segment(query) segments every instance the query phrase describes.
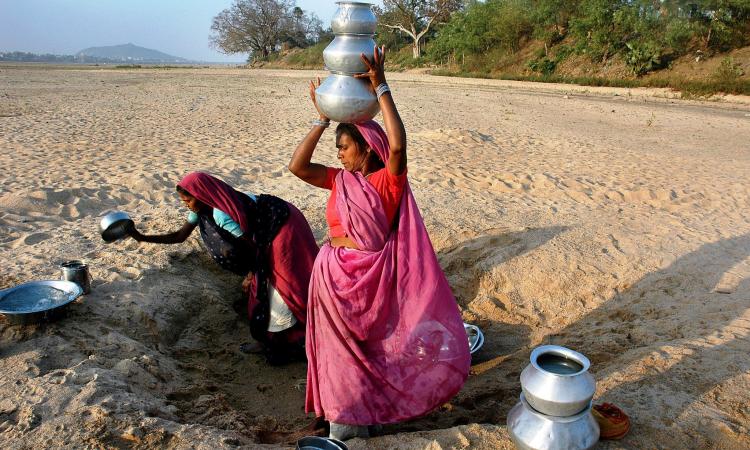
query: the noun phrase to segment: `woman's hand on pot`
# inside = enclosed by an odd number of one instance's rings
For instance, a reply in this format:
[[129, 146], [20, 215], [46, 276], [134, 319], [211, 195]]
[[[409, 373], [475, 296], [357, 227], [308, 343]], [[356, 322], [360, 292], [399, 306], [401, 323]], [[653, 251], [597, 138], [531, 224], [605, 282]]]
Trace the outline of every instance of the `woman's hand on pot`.
[[325, 121], [329, 121], [329, 119], [321, 110], [317, 103], [316, 94], [315, 89], [321, 85], [321, 81], [319, 77], [317, 79], [317, 83], [313, 80], [311, 80], [309, 86], [310, 96], [313, 103], [318, 113], [321, 120]]
[[141, 242], [143, 238], [142, 237], [141, 233], [136, 229], [134, 223], [133, 224], [132, 222], [127, 224], [125, 229], [125, 233], [136, 241]]
[[379, 47], [375, 45], [373, 50], [373, 59], [371, 62], [363, 52], [360, 56], [368, 69], [368, 72], [353, 75], [355, 78], [368, 79], [370, 82], [373, 89], [375, 89], [381, 84], [386, 83], [384, 72], [385, 54], [385, 46]]

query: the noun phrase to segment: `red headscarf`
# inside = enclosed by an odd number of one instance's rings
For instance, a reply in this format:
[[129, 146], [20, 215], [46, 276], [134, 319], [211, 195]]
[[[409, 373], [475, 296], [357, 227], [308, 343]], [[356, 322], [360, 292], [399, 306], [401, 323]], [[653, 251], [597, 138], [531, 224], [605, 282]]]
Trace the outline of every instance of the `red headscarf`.
[[177, 185], [186, 191], [201, 202], [213, 208], [218, 209], [229, 215], [240, 227], [243, 232], [247, 232], [250, 228], [248, 220], [248, 215], [247, 204], [244, 200], [244, 194], [237, 191], [229, 185], [221, 180], [205, 172], [192, 172], [184, 177]]

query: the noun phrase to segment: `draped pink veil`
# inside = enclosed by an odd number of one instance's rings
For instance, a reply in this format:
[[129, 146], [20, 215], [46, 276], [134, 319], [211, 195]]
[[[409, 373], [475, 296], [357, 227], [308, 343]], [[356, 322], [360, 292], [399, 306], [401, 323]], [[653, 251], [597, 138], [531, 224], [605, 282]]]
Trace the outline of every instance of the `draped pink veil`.
[[[334, 422], [355, 425], [385, 424], [411, 419], [428, 413], [454, 396], [460, 389], [468, 376], [470, 361], [468, 343], [457, 304], [439, 264], [411, 190], [407, 181], [399, 208], [397, 230], [388, 223], [380, 198], [372, 185], [360, 174], [343, 170], [336, 177], [337, 200], [336, 207], [346, 233], [359, 245], [359, 250], [324, 246], [316, 259], [310, 286], [307, 335], [308, 377], [305, 409]], [[386, 134], [375, 121], [356, 125], [372, 149], [387, 163], [389, 147]]]

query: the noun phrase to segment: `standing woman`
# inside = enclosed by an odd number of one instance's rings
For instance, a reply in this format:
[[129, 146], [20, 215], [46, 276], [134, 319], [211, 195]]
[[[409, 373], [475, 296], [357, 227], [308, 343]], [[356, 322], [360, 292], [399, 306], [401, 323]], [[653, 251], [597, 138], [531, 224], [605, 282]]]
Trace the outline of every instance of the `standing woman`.
[[331, 240], [321, 248], [314, 265], [308, 301], [307, 353], [308, 363], [306, 410], [331, 421], [331, 438], [368, 437], [368, 426], [398, 422], [425, 415], [451, 398], [459, 391], [468, 376], [470, 361], [468, 343], [456, 301], [442, 272], [407, 180], [406, 136], [403, 124], [385, 80], [383, 67], [385, 52], [375, 47], [373, 62], [362, 56], [370, 71], [358, 76], [369, 80], [377, 95], [388, 134], [374, 120], [356, 124], [339, 124], [336, 129], [336, 145], [343, 170], [310, 162], [313, 152], [330, 119], [317, 107], [314, 83], [310, 82], [310, 95], [320, 116], [294, 153], [288, 169], [307, 183], [332, 191], [325, 211]]
[[[248, 309], [251, 335], [260, 343], [269, 363], [282, 364], [293, 359], [304, 358], [304, 345], [308, 287], [312, 268], [318, 248], [308, 222], [295, 206], [275, 196], [247, 194], [237, 191], [226, 183], [204, 172], [192, 172], [183, 178], [176, 188], [181, 199], [191, 211], [188, 219], [180, 230], [164, 235], [143, 235], [133, 227], [129, 235], [137, 241], [168, 244], [184, 242], [196, 227], [200, 228], [201, 237], [215, 261], [226, 269], [244, 277], [243, 289], [248, 295]], [[243, 348], [249, 350], [247, 343]]]

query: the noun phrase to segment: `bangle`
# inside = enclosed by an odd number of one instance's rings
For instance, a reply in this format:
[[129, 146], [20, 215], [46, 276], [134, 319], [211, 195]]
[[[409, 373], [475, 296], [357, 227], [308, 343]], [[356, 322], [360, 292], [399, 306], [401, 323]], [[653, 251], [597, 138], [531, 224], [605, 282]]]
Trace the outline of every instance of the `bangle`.
[[327, 128], [330, 124], [330, 120], [324, 120], [316, 119], [310, 122], [314, 126], [319, 126], [325, 128]]
[[382, 83], [375, 89], [378, 100], [381, 96], [387, 92], [390, 92], [390, 89], [387, 83]]

